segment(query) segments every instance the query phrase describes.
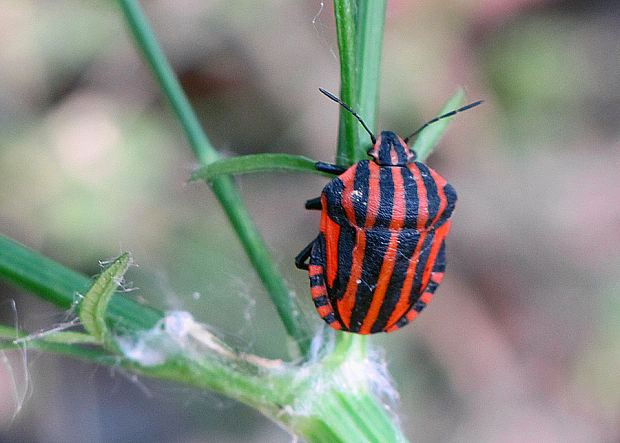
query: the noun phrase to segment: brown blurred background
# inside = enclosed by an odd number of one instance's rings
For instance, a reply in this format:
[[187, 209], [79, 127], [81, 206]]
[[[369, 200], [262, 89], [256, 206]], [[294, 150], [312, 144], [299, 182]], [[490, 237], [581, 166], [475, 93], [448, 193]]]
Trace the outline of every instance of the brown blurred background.
[[[616, 2], [529, 0], [388, 1], [378, 128], [407, 134], [434, 115], [460, 85], [466, 89], [469, 101], [484, 99], [486, 104], [456, 117], [429, 163], [454, 185], [460, 196], [448, 245], [448, 273], [432, 304], [414, 324], [396, 333], [371, 338], [384, 353], [401, 397], [397, 410], [406, 435], [415, 442], [612, 442], [620, 440], [620, 148], [617, 119], [620, 112], [620, 17]], [[28, 1], [0, 0], [0, 232], [90, 276], [99, 272], [98, 261], [131, 250], [138, 265], [128, 276], [140, 290], [130, 294], [163, 309], [187, 309], [245, 349], [272, 358], [286, 357], [283, 327], [211, 192], [203, 184], [186, 182], [197, 165], [178, 124], [133, 47], [115, 1]], [[316, 91], [319, 86], [337, 93], [339, 68], [331, 3], [296, 1], [142, 1], [157, 34], [216, 147], [228, 155], [285, 151], [331, 162], [334, 158], [338, 108]], [[148, 441], [287, 442], [292, 437], [253, 410], [218, 395], [54, 356], [27, 353], [28, 380], [18, 354], [7, 354], [0, 362], [0, 441]], [[317, 196], [326, 180], [317, 176], [270, 173], [238, 177], [239, 188], [275, 258], [315, 328], [322, 325], [311, 304], [306, 274], [293, 268], [293, 256], [317, 234], [319, 214], [303, 210], [304, 200]], [[34, 331], [64, 322], [67, 316], [29, 295], [0, 283], [0, 321]], [[29, 389], [23, 409], [13, 418], [16, 408], [11, 391]], [[10, 368], [19, 380], [10, 382]]]

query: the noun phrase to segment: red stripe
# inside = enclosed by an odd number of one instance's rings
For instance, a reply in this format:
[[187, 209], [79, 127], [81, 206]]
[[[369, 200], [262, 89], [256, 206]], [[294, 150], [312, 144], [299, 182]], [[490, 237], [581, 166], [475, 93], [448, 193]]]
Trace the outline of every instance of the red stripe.
[[316, 276], [317, 275], [321, 275], [323, 272], [323, 267], [319, 265], [309, 265], [309, 273], [310, 277]]
[[[407, 312], [406, 317], [408, 323], [412, 321], [416, 318], [419, 313], [413, 309], [409, 309], [411, 310]], [[392, 332], [405, 325], [397, 326], [396, 324], [392, 324], [394, 325], [385, 328], [384, 330], [387, 334], [388, 333]]]
[[340, 233], [340, 226], [330, 218], [327, 212], [327, 203], [325, 195], [322, 195], [321, 199], [322, 203], [322, 208], [321, 226], [320, 231], [324, 234], [325, 242], [326, 271], [327, 285], [332, 288], [338, 271], [338, 244]]
[[412, 309], [407, 313], [406, 317], [408, 321], [409, 322], [413, 321], [419, 314], [418, 312]]
[[325, 305], [317, 308], [316, 308], [321, 318], [324, 318], [333, 311], [330, 305]]
[[386, 325], [391, 325], [398, 321], [410, 308], [409, 298], [413, 285], [421, 249], [427, 234], [424, 230], [420, 235], [415, 251], [410, 259], [408, 268], [399, 299]]
[[379, 209], [380, 203], [380, 167], [372, 161], [369, 165], [369, 184], [367, 208], [365, 226], [368, 229], [372, 229]]
[[438, 209], [437, 213], [432, 223], [433, 225], [436, 224], [439, 219], [443, 213], [447, 205], [447, 200], [444, 193], [443, 189], [446, 184], [445, 179], [438, 174], [432, 169], [429, 168], [431, 174], [433, 178], [437, 185], [438, 193], [440, 200], [440, 205]]
[[451, 222], [449, 220], [436, 230], [435, 234], [425, 269], [422, 278], [422, 285], [421, 287], [422, 291], [426, 289], [431, 275], [432, 269], [435, 264], [436, 259], [442, 244], [449, 231]]
[[398, 163], [398, 156], [396, 150], [393, 148], [390, 149], [391, 163], [393, 165], [397, 165]]
[[352, 199], [351, 197], [354, 190], [354, 179], [356, 171], [357, 165], [354, 165], [342, 175], [341, 174], [340, 178], [345, 185], [345, 187], [342, 193], [342, 197], [341, 204], [345, 211], [347, 217], [349, 221], [352, 226], [356, 226], [356, 221], [355, 212]]
[[395, 230], [401, 230], [403, 226], [406, 215], [406, 208], [404, 184], [402, 172], [402, 168], [391, 168], [394, 186], [394, 199], [392, 211], [392, 216], [390, 224], [390, 229]]
[[366, 234], [364, 230], [358, 228], [356, 231], [356, 237], [355, 246], [353, 250], [351, 270], [346, 290], [341, 300], [337, 301], [338, 311], [345, 327], [349, 329], [352, 311], [355, 303], [355, 297], [358, 285], [358, 281], [361, 281], [361, 275], [366, 243]]

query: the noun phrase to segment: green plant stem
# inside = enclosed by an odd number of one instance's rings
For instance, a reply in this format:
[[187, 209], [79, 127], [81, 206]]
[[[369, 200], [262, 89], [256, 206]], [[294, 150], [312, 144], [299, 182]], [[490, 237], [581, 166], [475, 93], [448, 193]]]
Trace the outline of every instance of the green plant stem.
[[[241, 199], [231, 178], [225, 175], [212, 180], [211, 186], [213, 191], [224, 210], [240, 240], [251, 262], [268, 292], [286, 329], [288, 335], [296, 341], [301, 353], [305, 355], [309, 348], [311, 332], [301, 316], [299, 307], [291, 295], [282, 276], [276, 267], [246, 208]], [[170, 102], [188, 138], [190, 145], [202, 167], [219, 159], [219, 155], [209, 141], [200, 124], [198, 119], [160, 47], [137, 1], [133, 0], [119, 0], [122, 9], [133, 35], [145, 58], [153, 71], [161, 89]]]
[[[376, 118], [385, 13], [386, 0], [334, 0], [338, 41], [341, 65], [341, 98], [358, 112], [372, 131]], [[360, 130], [364, 133], [365, 140], [368, 136], [354, 117], [347, 110], [341, 109], [339, 140], [337, 160], [340, 164], [351, 165], [367, 155], [360, 137]], [[337, 334], [338, 347], [335, 353], [344, 355], [356, 348], [364, 354], [368, 338], [362, 336], [349, 336]]]
[[[341, 74], [340, 99], [356, 110], [358, 96], [356, 92], [357, 88], [356, 61], [356, 19], [356, 0], [334, 0], [334, 5]], [[349, 166], [354, 162], [359, 122], [345, 109], [340, 108], [338, 146], [336, 160], [337, 164]]]
[[[334, 0], [334, 4], [341, 69], [341, 83], [340, 98], [359, 114], [371, 130], [375, 126], [379, 84], [386, 4], [385, 0]], [[366, 157], [369, 137], [365, 130], [349, 112], [341, 108], [337, 160], [337, 164], [350, 165]]]

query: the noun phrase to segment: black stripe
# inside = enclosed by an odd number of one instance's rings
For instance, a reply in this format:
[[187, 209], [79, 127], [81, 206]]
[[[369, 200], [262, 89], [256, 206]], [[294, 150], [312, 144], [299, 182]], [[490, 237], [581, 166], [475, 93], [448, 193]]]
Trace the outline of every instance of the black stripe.
[[355, 304], [352, 311], [349, 330], [356, 332], [360, 329], [366, 316], [372, 300], [372, 295], [376, 287], [378, 279], [390, 238], [390, 231], [383, 229], [374, 229], [366, 231], [366, 244], [362, 270], [355, 297]]
[[384, 131], [381, 135], [381, 143], [379, 151], [379, 165], [389, 165], [392, 163], [391, 154], [392, 139], [390, 135], [393, 134], [388, 131]]
[[419, 259], [417, 266], [411, 293], [409, 297], [409, 305], [413, 305], [420, 297], [423, 291], [422, 284], [423, 273], [430, 255], [434, 238], [434, 231], [432, 230], [427, 234], [421, 249]]
[[397, 137], [396, 136], [394, 148], [397, 154], [398, 162], [399, 165], [406, 165], [408, 161], [407, 153], [406, 152], [405, 148]]
[[324, 318], [323, 316], [324, 322], [325, 320], [327, 324], [331, 324], [335, 322], [336, 320], [336, 318], [334, 314], [330, 312]]
[[433, 294], [435, 292], [439, 285], [438, 283], [432, 280], [430, 280], [426, 288], [425, 287], [425, 292], [427, 292]]
[[419, 313], [426, 307], [426, 303], [420, 300], [416, 301], [416, 302], [413, 307], [413, 310]]
[[356, 219], [356, 223], [358, 227], [363, 227], [365, 224], [367, 212], [367, 208], [369, 188], [369, 161], [367, 160], [359, 161], [356, 167], [353, 188], [353, 192], [351, 196], [351, 201], [352, 201]]
[[437, 225], [443, 224], [446, 220], [450, 218], [455, 207], [457, 199], [457, 195], [455, 190], [450, 184], [446, 184], [443, 189], [443, 191], [447, 201], [447, 204]]
[[403, 285], [407, 274], [407, 270], [409, 266], [410, 260], [414, 253], [420, 237], [420, 233], [415, 230], [407, 229], [401, 231], [398, 236], [398, 243], [395, 266], [386, 293], [385, 298], [379, 312], [378, 316], [371, 329], [371, 332], [379, 332], [385, 328], [398, 302]]
[[321, 231], [314, 243], [314, 245], [311, 251], [310, 259], [309, 264], [315, 266], [319, 266], [323, 269], [323, 273], [325, 272], [324, 268], [325, 262], [325, 239], [324, 235]]
[[404, 315], [395, 323], [395, 327], [400, 328], [404, 326], [409, 323], [409, 319], [408, 321], [405, 315]]
[[314, 303], [317, 308], [328, 305], [328, 300], [325, 294], [320, 296], [313, 299]]
[[310, 276], [310, 286], [313, 287], [321, 286], [324, 284], [324, 280], [322, 275], [312, 275], [314, 276]]
[[428, 167], [422, 163], [416, 162], [421, 174], [426, 191], [426, 195], [428, 208], [428, 219], [426, 225], [428, 227], [437, 215], [440, 206], [441, 200], [439, 196], [437, 184]]
[[379, 167], [380, 175], [379, 181], [380, 193], [380, 201], [373, 227], [389, 228], [392, 218], [392, 214], [394, 203], [395, 186], [392, 171], [395, 168], [389, 167]]
[[351, 269], [353, 261], [353, 252], [356, 240], [356, 229], [346, 224], [346, 226], [341, 226], [338, 242], [338, 270], [333, 283], [333, 287], [328, 287], [328, 293], [334, 309], [337, 309], [336, 304], [336, 300], [341, 300], [346, 290], [351, 273]]
[[345, 186], [342, 180], [338, 176], [325, 186], [322, 193], [326, 196], [327, 208], [327, 213], [332, 220], [339, 224], [347, 224], [349, 223], [342, 205], [342, 196]]
[[419, 207], [419, 201], [417, 191], [417, 185], [413, 175], [409, 168], [400, 168], [402, 173], [405, 204], [405, 217], [404, 228], [417, 229], [417, 222]]
[[445, 239], [444, 239], [441, 246], [436, 258], [432, 271], [435, 272], [445, 272], [446, 264], [446, 250]]

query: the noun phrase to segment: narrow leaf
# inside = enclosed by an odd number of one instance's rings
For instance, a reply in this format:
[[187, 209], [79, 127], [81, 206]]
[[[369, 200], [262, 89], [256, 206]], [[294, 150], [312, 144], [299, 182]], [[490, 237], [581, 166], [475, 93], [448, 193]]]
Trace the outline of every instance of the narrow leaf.
[[[417, 161], [424, 162], [431, 152], [452, 119], [452, 116], [438, 121], [430, 125], [419, 133], [412, 147], [412, 149], [417, 153]], [[461, 88], [446, 104], [438, 114], [438, 116], [459, 108], [463, 103], [465, 95], [464, 91]]]
[[79, 317], [85, 329], [96, 338], [99, 343], [103, 343], [109, 336], [108, 330], [105, 319], [106, 311], [110, 300], [121, 280], [128, 268], [131, 260], [129, 254], [125, 253], [119, 257], [102, 272], [96, 279], [80, 303], [79, 313]]
[[316, 170], [315, 165], [316, 162], [306, 157], [289, 154], [267, 153], [265, 154], [258, 154], [235, 157], [218, 160], [195, 171], [190, 178], [190, 181], [201, 179], [210, 181], [219, 176], [273, 170], [287, 170], [313, 173], [325, 176], [331, 175]]
[[[356, 91], [357, 105], [356, 111], [362, 116], [368, 127], [375, 130], [377, 109], [378, 107], [381, 64], [386, 8], [386, 0], [366, 0], [358, 2], [358, 11], [356, 19], [357, 25], [355, 71], [357, 75]], [[361, 125], [356, 125], [357, 131], [357, 142], [354, 161], [367, 158], [367, 150], [371, 145], [370, 139]]]

